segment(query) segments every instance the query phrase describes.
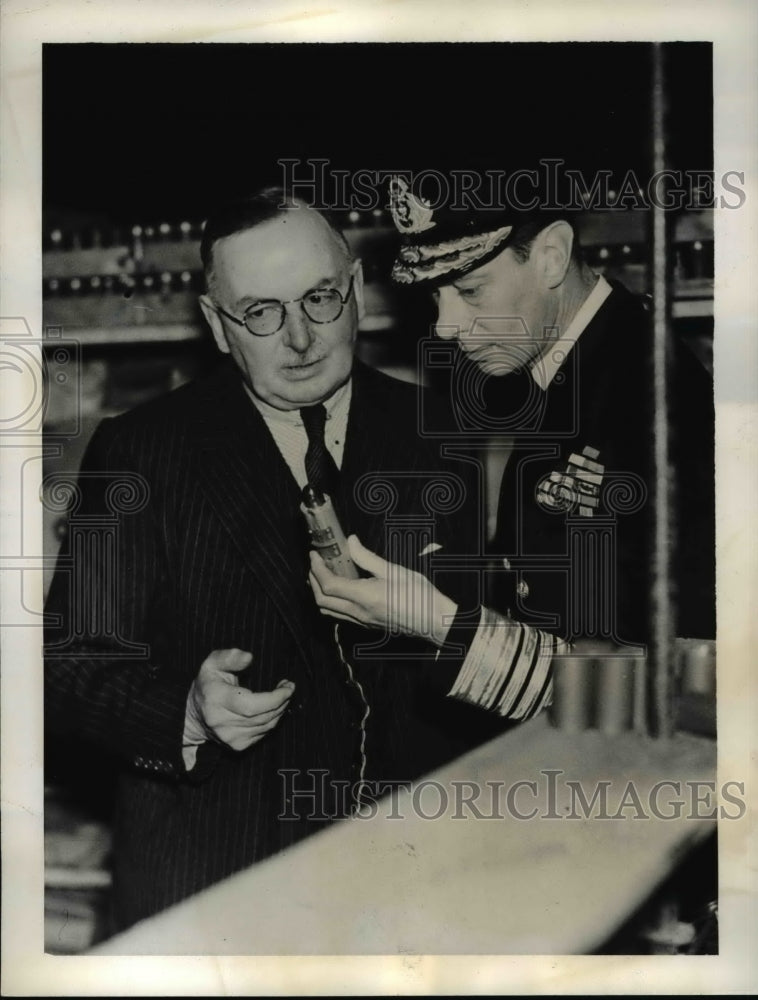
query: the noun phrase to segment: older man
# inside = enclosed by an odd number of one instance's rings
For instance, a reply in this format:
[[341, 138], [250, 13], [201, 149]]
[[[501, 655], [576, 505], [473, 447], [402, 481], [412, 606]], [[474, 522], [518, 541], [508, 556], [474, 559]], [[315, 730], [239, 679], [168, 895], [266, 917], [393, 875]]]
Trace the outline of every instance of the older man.
[[[116, 815], [114, 893], [117, 926], [125, 927], [354, 811], [366, 787], [381, 795], [382, 784], [408, 780], [467, 746], [466, 722], [434, 709], [445, 697], [423, 683], [423, 647], [407, 639], [356, 652], [349, 631], [319, 614], [307, 584], [308, 540], [299, 504], [306, 479], [327, 487], [350, 529], [382, 553], [393, 543], [391, 517], [402, 519], [400, 551], [408, 565], [421, 566], [428, 550], [468, 551], [471, 519], [461, 517], [470, 498], [465, 468], [440, 461], [439, 450], [416, 436], [417, 390], [353, 362], [353, 346], [363, 307], [362, 274], [341, 235], [318, 213], [271, 190], [221, 209], [207, 221], [201, 248], [209, 287], [200, 304], [220, 350], [229, 356], [214, 373], [129, 413], [103, 422], [95, 433], [82, 466], [75, 523], [87, 527], [91, 544], [63, 546], [47, 609], [57, 623], [46, 638], [46, 724], [52, 732], [75, 734], [122, 760]], [[120, 483], [132, 490], [132, 502], [114, 508]], [[435, 506], [435, 483], [459, 501]], [[98, 529], [115, 541], [113, 548], [98, 543]]]
[[[617, 283], [596, 275], [583, 261], [574, 226], [567, 216], [507, 208], [485, 211], [450, 205], [434, 209], [398, 177], [392, 187], [393, 218], [403, 240], [392, 273], [398, 283], [429, 288], [437, 305], [436, 336], [459, 345], [458, 357], [451, 365], [450, 402], [462, 438], [498, 434], [515, 441], [502, 481], [494, 549], [499, 565], [490, 608], [483, 607], [478, 626], [447, 597], [417, 574], [396, 570], [351, 538], [353, 557], [373, 576], [348, 587], [313, 557], [311, 580], [320, 606], [326, 611], [373, 627], [400, 620], [410, 633], [420, 632], [408, 607], [434, 608], [439, 646], [451, 636], [469, 652], [453, 692], [504, 715], [511, 702], [500, 694], [514, 674], [525, 671], [521, 631], [526, 624], [571, 640], [586, 638], [635, 647], [649, 639], [653, 460], [652, 341], [645, 303]], [[671, 427], [677, 500], [676, 635], [710, 638], [715, 634], [713, 395], [709, 377], [687, 346], [674, 336], [671, 343]], [[405, 597], [409, 591], [419, 595], [412, 606]]]

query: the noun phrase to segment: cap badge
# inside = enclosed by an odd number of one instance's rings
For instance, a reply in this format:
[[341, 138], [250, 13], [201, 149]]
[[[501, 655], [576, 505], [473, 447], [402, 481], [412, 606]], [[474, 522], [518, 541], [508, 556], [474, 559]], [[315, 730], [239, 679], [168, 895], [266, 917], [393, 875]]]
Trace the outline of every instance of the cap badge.
[[401, 233], [418, 233], [433, 228], [436, 224], [432, 221], [433, 211], [427, 201], [417, 199], [411, 191], [407, 182], [401, 176], [393, 176], [390, 181], [389, 191], [390, 197], [390, 209], [394, 224]]

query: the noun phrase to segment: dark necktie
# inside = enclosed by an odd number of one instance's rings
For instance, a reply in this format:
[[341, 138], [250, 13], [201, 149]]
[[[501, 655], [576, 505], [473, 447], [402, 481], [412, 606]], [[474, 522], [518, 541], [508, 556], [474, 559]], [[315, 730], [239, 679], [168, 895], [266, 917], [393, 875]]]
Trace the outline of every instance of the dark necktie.
[[339, 472], [336, 464], [326, 445], [324, 434], [326, 419], [326, 410], [323, 404], [316, 405], [299, 409], [308, 437], [308, 446], [305, 458], [305, 470], [309, 484], [318, 491], [329, 494], [333, 499], [338, 486]]

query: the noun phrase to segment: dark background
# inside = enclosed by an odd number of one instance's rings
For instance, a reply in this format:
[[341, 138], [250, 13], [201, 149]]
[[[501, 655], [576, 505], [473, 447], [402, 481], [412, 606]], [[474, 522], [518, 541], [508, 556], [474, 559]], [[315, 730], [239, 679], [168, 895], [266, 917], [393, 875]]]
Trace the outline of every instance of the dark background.
[[[650, 174], [650, 44], [641, 43], [163, 44], [50, 44], [43, 46], [43, 134], [44, 204], [48, 223], [84, 212], [120, 223], [202, 219], [215, 198], [283, 180], [278, 157], [328, 157], [333, 169], [450, 169], [500, 168], [508, 171], [531, 167], [539, 157], [561, 157], [568, 167], [589, 171], [611, 168], [620, 180], [629, 168], [643, 180]], [[685, 170], [712, 169], [712, 48], [709, 42], [666, 44], [670, 166]]]

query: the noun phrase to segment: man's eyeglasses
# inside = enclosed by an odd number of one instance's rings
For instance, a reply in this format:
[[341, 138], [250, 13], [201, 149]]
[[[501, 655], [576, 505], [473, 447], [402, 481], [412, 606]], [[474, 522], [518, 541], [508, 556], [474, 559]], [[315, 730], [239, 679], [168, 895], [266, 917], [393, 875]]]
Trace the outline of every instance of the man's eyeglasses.
[[344, 296], [335, 288], [313, 289], [300, 298], [286, 301], [268, 300], [255, 303], [246, 309], [241, 319], [232, 315], [214, 303], [214, 308], [221, 314], [238, 325], [245, 326], [251, 334], [262, 337], [269, 336], [277, 332], [285, 322], [285, 305], [299, 303], [306, 317], [314, 323], [323, 324], [336, 321], [340, 316], [352, 292], [354, 275], [351, 275], [349, 284]]

